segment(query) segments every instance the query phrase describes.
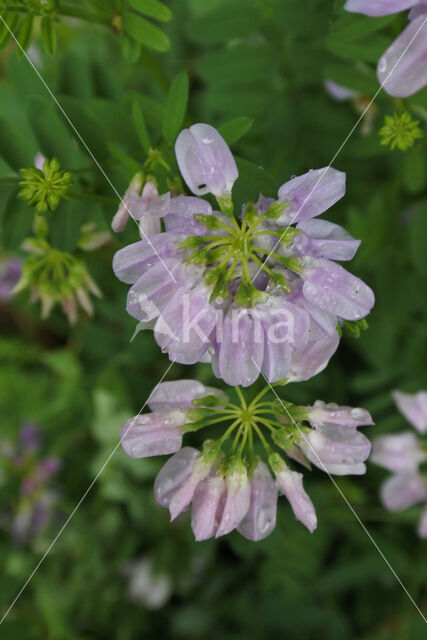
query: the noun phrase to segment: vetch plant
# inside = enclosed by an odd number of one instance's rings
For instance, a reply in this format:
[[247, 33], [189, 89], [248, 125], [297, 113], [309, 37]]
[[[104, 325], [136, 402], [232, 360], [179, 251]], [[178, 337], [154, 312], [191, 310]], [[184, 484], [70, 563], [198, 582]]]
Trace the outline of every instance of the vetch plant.
[[[157, 503], [169, 509], [172, 521], [191, 505], [191, 523], [196, 540], [220, 537], [236, 529], [246, 538], [256, 541], [267, 537], [275, 527], [278, 491], [286, 496], [296, 517], [313, 533], [317, 523], [315, 508], [303, 487], [303, 475], [290, 467], [289, 460], [309, 468], [311, 462], [331, 475], [360, 475], [366, 472], [365, 462], [372, 448], [369, 441], [357, 428], [374, 422], [366, 410], [316, 402], [311, 408], [277, 400], [264, 400], [271, 387], [267, 386], [248, 402], [241, 389], [235, 388], [238, 404], [231, 403], [223, 392], [205, 386], [194, 379], [160, 383], [147, 401], [152, 413], [136, 415], [125, 423], [121, 431], [121, 443], [127, 454], [136, 458], [174, 453], [156, 477], [154, 492]], [[201, 452], [192, 447], [182, 447], [183, 436], [187, 433], [196, 432], [211, 426], [223, 430], [219, 438], [205, 440]], [[263, 455], [258, 455], [259, 444]], [[279, 450], [287, 456], [286, 462]]]
[[[140, 225], [143, 239], [118, 251], [114, 258], [113, 267], [117, 278], [131, 285], [126, 306], [128, 313], [143, 323], [153, 323], [156, 341], [171, 359], [183, 364], [211, 361], [215, 375], [231, 385], [249, 386], [262, 374], [272, 383], [283, 379], [304, 380], [323, 370], [339, 344], [340, 323], [361, 328], [374, 303], [374, 294], [368, 286], [336, 262], [351, 260], [360, 244], [338, 225], [317, 218], [345, 194], [345, 174], [330, 167], [319, 169], [291, 179], [279, 188], [277, 200], [260, 195], [258, 202], [243, 204], [240, 219], [233, 215], [232, 187], [239, 174], [232, 155], [221, 135], [210, 125], [196, 124], [179, 134], [175, 147], [177, 161], [183, 176], [194, 196], [159, 194], [151, 176], [143, 184], [139, 175], [134, 178], [113, 221], [113, 229], [122, 229], [130, 212]], [[208, 193], [216, 197], [219, 211], [215, 211], [209, 201], [199, 197]]]

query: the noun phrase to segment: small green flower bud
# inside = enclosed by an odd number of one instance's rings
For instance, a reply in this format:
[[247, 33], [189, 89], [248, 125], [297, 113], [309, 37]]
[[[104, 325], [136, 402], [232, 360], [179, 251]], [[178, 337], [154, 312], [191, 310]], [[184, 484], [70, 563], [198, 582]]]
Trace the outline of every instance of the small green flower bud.
[[43, 213], [48, 210], [52, 211], [56, 209], [62, 199], [67, 198], [67, 192], [72, 180], [72, 173], [60, 170], [59, 162], [54, 158], [50, 161], [46, 159], [42, 170], [38, 169], [34, 167], [21, 169], [20, 173], [23, 179], [20, 183], [21, 188], [18, 197], [27, 201], [30, 205], [35, 206], [37, 213]]
[[419, 121], [413, 120], [409, 112], [405, 111], [404, 113], [400, 114], [395, 113], [393, 116], [385, 115], [385, 125], [380, 129], [379, 134], [381, 140], [380, 144], [384, 146], [389, 146], [391, 150], [397, 149], [404, 151], [412, 147], [416, 139], [423, 138], [423, 131], [418, 127]]

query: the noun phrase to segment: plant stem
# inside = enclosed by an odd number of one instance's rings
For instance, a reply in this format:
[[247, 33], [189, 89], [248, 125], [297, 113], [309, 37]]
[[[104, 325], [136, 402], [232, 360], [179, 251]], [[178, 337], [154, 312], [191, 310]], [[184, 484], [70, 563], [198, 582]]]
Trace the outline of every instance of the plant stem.
[[243, 409], [245, 409], [247, 408], [247, 404], [243, 394], [239, 386], [234, 386], [235, 390], [241, 402]]

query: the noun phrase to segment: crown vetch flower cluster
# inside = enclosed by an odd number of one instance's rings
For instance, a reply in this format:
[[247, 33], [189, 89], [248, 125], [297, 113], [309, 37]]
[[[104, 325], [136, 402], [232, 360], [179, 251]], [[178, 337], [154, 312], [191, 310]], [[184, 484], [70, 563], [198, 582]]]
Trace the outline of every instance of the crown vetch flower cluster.
[[371, 16], [383, 16], [409, 9], [409, 24], [387, 50], [378, 62], [377, 72], [379, 81], [390, 95], [397, 97], [406, 97], [415, 93], [427, 85], [427, 0], [347, 0], [345, 7], [348, 11], [361, 13]]
[[[267, 386], [247, 403], [241, 388], [253, 384], [261, 374], [271, 384], [308, 379], [323, 369], [339, 344], [339, 326], [344, 323], [357, 336], [375, 300], [368, 286], [336, 262], [352, 259], [360, 244], [338, 225], [316, 218], [345, 195], [345, 174], [329, 167], [294, 177], [280, 187], [276, 200], [260, 195], [258, 202], [244, 204], [239, 219], [234, 216], [231, 192], [238, 173], [233, 156], [218, 131], [205, 124], [196, 124], [179, 134], [175, 148], [179, 169], [194, 196], [159, 194], [154, 178], [135, 175], [111, 224], [117, 232], [124, 228], [130, 215], [139, 223], [141, 240], [116, 252], [113, 265], [117, 277], [131, 286], [127, 299], [127, 312], [153, 331], [158, 343], [171, 359], [184, 364], [211, 362], [215, 375], [234, 387], [241, 404], [233, 404], [224, 393], [193, 380], [160, 383], [148, 401], [151, 412], [130, 419], [122, 426], [121, 441], [125, 453], [136, 458], [173, 454], [157, 476], [154, 489], [157, 502], [168, 509], [173, 520], [191, 505], [192, 529], [197, 540], [223, 536], [235, 529], [251, 541], [267, 537], [275, 527], [278, 492], [286, 496], [297, 518], [312, 532], [317, 526], [316, 510], [303, 487], [303, 475], [289, 467], [290, 460], [309, 468], [313, 464], [330, 474], [363, 474], [371, 443], [356, 427], [373, 423], [367, 411], [317, 402], [311, 407], [296, 406], [288, 402], [262, 400], [271, 387]], [[210, 427], [223, 430], [217, 440], [205, 440], [201, 451], [183, 444], [183, 434]], [[201, 197], [209, 193], [215, 196], [219, 211]]]
[[[338, 322], [360, 323], [375, 303], [371, 288], [335, 262], [351, 260], [360, 244], [338, 225], [316, 218], [344, 196], [346, 174], [329, 167], [295, 177], [281, 186], [276, 200], [261, 196], [256, 204], [243, 205], [240, 221], [234, 217], [231, 190], [238, 174], [233, 156], [219, 133], [209, 125], [197, 124], [179, 134], [175, 147], [178, 164], [185, 181], [197, 197], [159, 195], [154, 180], [148, 179], [143, 187], [139, 176], [134, 179], [113, 222], [113, 229], [122, 230], [130, 214], [140, 221], [142, 240], [116, 252], [113, 265], [117, 278], [131, 285], [127, 300], [127, 312], [143, 323], [154, 323], [154, 334], [158, 343], [171, 359], [184, 364], [211, 360], [215, 374], [231, 385], [250, 386], [262, 373], [271, 383], [284, 379], [305, 380], [322, 370], [337, 348], [339, 341]], [[202, 198], [207, 192], [215, 195], [221, 211], [214, 211], [210, 203]]]
[[427, 428], [427, 391], [421, 391], [413, 395], [395, 391], [393, 395], [395, 402], [402, 413], [418, 432], [418, 438], [413, 432], [407, 431], [395, 434], [380, 436], [373, 441], [372, 461], [394, 473], [392, 476], [383, 483], [381, 490], [381, 498], [384, 505], [390, 511], [401, 511], [419, 503], [425, 504], [418, 527], [418, 534], [423, 538], [427, 538], [427, 474], [426, 470], [427, 454], [427, 444], [426, 440]]
[[[303, 475], [292, 470], [279, 453], [280, 448], [291, 460], [310, 468], [310, 462], [332, 475], [363, 474], [366, 469], [364, 463], [370, 452], [370, 442], [356, 427], [373, 423], [368, 411], [317, 402], [311, 408], [278, 401], [261, 401], [270, 388], [266, 387], [248, 404], [240, 388], [235, 389], [241, 405], [230, 403], [224, 393], [193, 380], [160, 383], [148, 400], [151, 413], [136, 416], [125, 423], [121, 432], [122, 446], [129, 455], [136, 458], [173, 453], [156, 478], [154, 489], [156, 502], [169, 509], [172, 521], [191, 505], [191, 522], [196, 541], [223, 536], [235, 529], [246, 538], [255, 541], [265, 538], [275, 527], [278, 491], [286, 496], [296, 517], [312, 532], [317, 526], [316, 510], [302, 485]], [[205, 440], [201, 453], [193, 447], [182, 447], [183, 434], [219, 424], [226, 425], [219, 440]], [[269, 468], [256, 452], [255, 440], [259, 441], [265, 452]], [[231, 440], [230, 446], [225, 450], [226, 443]]]

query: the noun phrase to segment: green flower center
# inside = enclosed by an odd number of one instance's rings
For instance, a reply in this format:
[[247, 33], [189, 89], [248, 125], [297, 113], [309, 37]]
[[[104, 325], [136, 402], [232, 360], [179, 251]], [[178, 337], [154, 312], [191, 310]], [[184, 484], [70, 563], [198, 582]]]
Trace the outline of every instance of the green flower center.
[[[201, 264], [205, 266], [204, 283], [212, 288], [211, 300], [218, 297], [227, 298], [229, 294], [228, 286], [237, 276], [242, 280], [234, 300], [243, 306], [251, 306], [262, 299], [262, 293], [254, 286], [253, 281], [256, 274], [261, 271], [265, 272], [273, 283], [287, 291], [291, 290], [284, 275], [273, 269], [267, 264], [267, 258], [274, 258], [281, 266], [298, 273], [299, 265], [296, 259], [283, 256], [275, 251], [277, 245], [288, 245], [299, 231], [291, 227], [275, 229], [264, 228], [261, 223], [270, 218], [277, 218], [289, 204], [285, 203], [274, 203], [264, 215], [259, 215], [251, 203], [247, 205], [245, 215], [240, 225], [231, 214], [226, 222], [213, 215], [195, 215], [196, 220], [205, 225], [207, 229], [218, 231], [216, 235], [191, 236], [181, 243], [180, 249], [194, 249], [185, 261], [189, 263]], [[263, 237], [274, 236], [273, 250], [263, 247], [259, 239]]]

